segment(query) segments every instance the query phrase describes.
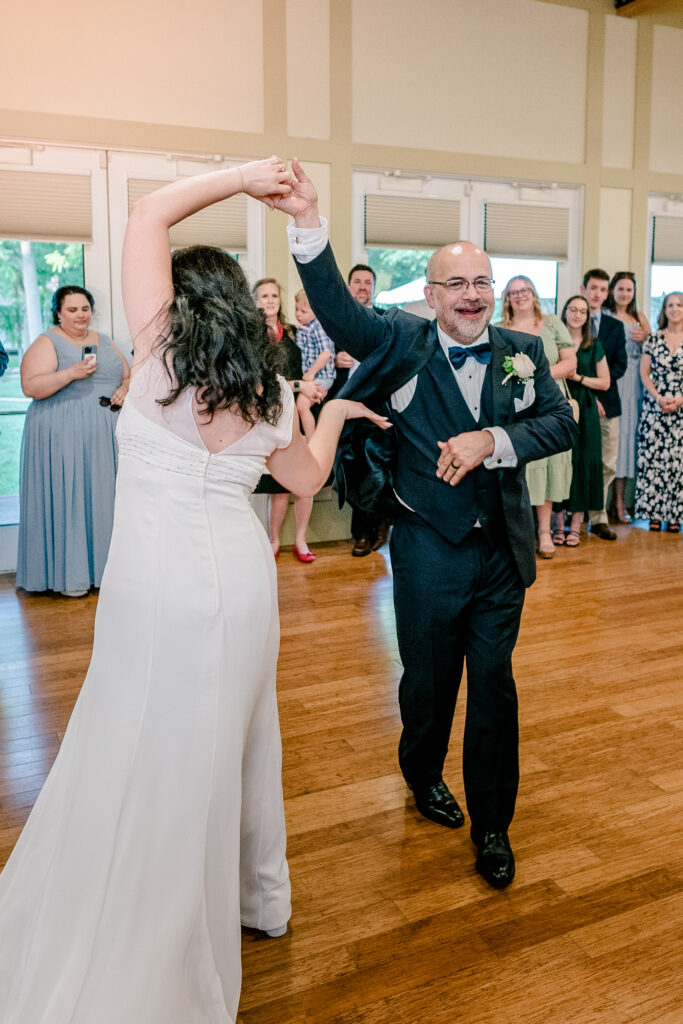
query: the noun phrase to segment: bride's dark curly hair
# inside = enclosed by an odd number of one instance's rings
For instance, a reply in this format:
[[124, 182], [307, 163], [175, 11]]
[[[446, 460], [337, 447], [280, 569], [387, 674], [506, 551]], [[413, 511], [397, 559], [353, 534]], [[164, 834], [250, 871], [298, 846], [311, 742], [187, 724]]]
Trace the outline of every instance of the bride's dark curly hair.
[[261, 419], [274, 425], [283, 411], [280, 387], [276, 377], [282, 360], [279, 348], [270, 341], [263, 312], [255, 307], [245, 275], [235, 260], [220, 249], [201, 244], [174, 251], [172, 258], [172, 280], [175, 296], [168, 310], [169, 326], [168, 335], [161, 339], [161, 355], [171, 382], [169, 394], [158, 402], [164, 406], [171, 405], [187, 387], [196, 387], [198, 401], [212, 417], [217, 410], [230, 409], [252, 425]]

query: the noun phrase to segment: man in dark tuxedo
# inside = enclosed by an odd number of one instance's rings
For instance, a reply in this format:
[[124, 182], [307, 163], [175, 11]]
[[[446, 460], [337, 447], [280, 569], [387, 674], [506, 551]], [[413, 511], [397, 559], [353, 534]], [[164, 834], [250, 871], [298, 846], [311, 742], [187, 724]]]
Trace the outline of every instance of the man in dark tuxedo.
[[437, 318], [432, 322], [394, 308], [382, 316], [354, 301], [338, 272], [317, 207], [317, 193], [295, 160], [293, 194], [274, 203], [295, 218], [287, 232], [311, 306], [336, 345], [363, 361], [344, 390], [344, 396], [372, 404], [390, 398], [396, 442], [395, 492], [403, 512], [394, 525], [391, 547], [397, 629], [403, 669], [399, 697], [403, 726], [398, 761], [420, 812], [434, 822], [454, 829], [464, 824], [464, 815], [442, 778], [461, 673], [467, 665], [468, 693], [463, 759], [464, 783], [478, 870], [495, 888], [504, 888], [514, 878], [515, 864], [507, 833], [513, 816], [519, 778], [517, 700], [510, 660], [518, 632], [525, 590], [535, 579], [534, 530], [524, 471], [526, 462], [569, 448], [577, 435], [570, 407], [551, 376], [540, 338], [488, 327], [494, 308], [490, 260], [470, 242], [453, 243], [436, 252], [428, 263], [425, 295]]
[[603, 509], [590, 510], [590, 532], [604, 540], [617, 540], [617, 534], [610, 528], [606, 509], [609, 489], [616, 476], [616, 471], [619, 443], [619, 428], [621, 412], [621, 404], [617, 381], [626, 373], [627, 363], [625, 331], [623, 323], [602, 307], [609, 294], [609, 274], [601, 268], [595, 268], [585, 272], [581, 291], [589, 305], [592, 335], [599, 338], [603, 346], [610, 373], [610, 388], [602, 393], [597, 403], [600, 416], [604, 488]]

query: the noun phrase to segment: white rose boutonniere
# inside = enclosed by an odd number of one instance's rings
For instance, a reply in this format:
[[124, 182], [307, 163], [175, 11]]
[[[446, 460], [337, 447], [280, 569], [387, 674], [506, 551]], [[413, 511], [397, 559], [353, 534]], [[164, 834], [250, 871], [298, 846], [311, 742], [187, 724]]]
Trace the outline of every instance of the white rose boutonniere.
[[503, 380], [501, 384], [505, 385], [511, 378], [515, 377], [525, 384], [532, 380], [536, 367], [530, 357], [523, 353], [519, 352], [513, 355], [509, 355], [505, 357], [502, 364], [503, 368], [507, 375]]

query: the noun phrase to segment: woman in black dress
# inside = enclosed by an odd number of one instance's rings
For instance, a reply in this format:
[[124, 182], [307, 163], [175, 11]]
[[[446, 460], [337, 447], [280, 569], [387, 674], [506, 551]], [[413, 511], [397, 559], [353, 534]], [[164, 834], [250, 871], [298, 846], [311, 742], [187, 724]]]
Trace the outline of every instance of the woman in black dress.
[[[567, 378], [571, 395], [579, 404], [579, 437], [572, 452], [573, 471], [570, 494], [565, 507], [572, 513], [570, 527], [565, 542], [568, 547], [579, 546], [581, 522], [586, 511], [596, 506], [596, 502], [602, 501], [603, 482], [601, 434], [596, 392], [607, 390], [610, 384], [609, 370], [602, 345], [598, 339], [591, 337], [588, 303], [584, 297], [576, 295], [568, 299], [562, 311], [561, 318], [567, 328], [575, 349], [577, 361], [576, 371]], [[555, 544], [563, 542], [563, 531], [559, 531]]]

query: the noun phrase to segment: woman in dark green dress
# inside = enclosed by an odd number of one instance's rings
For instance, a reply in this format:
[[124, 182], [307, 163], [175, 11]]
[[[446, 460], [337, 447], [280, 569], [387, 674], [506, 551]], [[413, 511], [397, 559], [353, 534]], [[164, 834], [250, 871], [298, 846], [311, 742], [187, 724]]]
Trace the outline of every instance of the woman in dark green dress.
[[577, 371], [567, 379], [570, 392], [579, 405], [579, 437], [572, 453], [573, 474], [570, 494], [565, 506], [571, 513], [570, 529], [565, 542], [568, 547], [579, 546], [581, 522], [586, 511], [601, 505], [603, 498], [603, 473], [600, 416], [603, 415], [597, 393], [609, 389], [610, 377], [606, 357], [600, 340], [591, 337], [589, 309], [586, 299], [580, 295], [575, 295], [566, 301], [561, 315], [574, 345], [577, 357]]

